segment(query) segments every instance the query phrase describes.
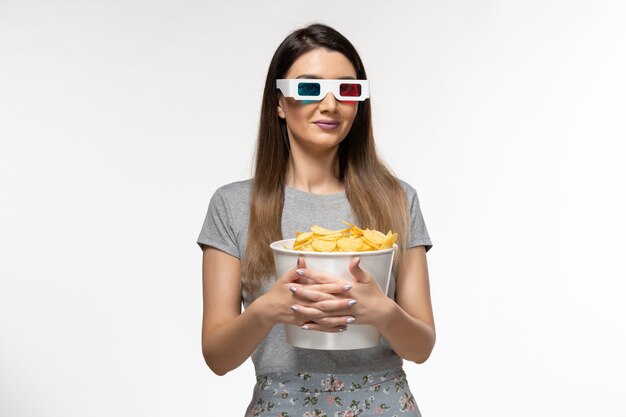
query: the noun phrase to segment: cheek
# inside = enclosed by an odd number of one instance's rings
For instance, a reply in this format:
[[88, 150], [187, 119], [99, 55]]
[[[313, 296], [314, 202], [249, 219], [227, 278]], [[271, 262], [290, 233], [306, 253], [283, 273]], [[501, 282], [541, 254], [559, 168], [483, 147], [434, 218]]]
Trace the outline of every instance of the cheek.
[[300, 107], [301, 108], [292, 108], [288, 116], [289, 123], [291, 126], [292, 130], [301, 132], [305, 129], [309, 129], [309, 125], [308, 121], [311, 117], [305, 109]]
[[358, 109], [358, 102], [356, 101], [347, 101], [341, 103], [345, 103], [345, 114], [347, 118], [354, 119], [356, 116]]

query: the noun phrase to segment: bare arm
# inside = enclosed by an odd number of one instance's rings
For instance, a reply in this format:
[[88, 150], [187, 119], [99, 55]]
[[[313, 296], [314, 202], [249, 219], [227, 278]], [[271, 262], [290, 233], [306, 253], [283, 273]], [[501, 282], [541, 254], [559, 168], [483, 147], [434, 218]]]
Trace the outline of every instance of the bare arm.
[[[290, 309], [298, 297], [289, 288], [302, 287], [297, 282], [301, 277], [295, 272], [297, 265], [277, 279], [269, 291], [256, 299], [242, 314], [241, 309], [241, 275], [239, 259], [212, 247], [205, 247], [203, 251], [203, 299], [202, 350], [205, 361], [212, 371], [221, 376], [241, 365], [255, 350], [275, 324], [284, 323], [302, 325], [309, 319]], [[325, 286], [325, 290], [334, 293], [342, 293], [346, 291], [341, 284]], [[342, 326], [328, 326], [319, 330], [327, 332], [338, 332]]]
[[436, 336], [430, 293], [428, 270], [424, 246], [419, 246], [407, 250], [401, 264], [398, 269], [395, 303], [389, 298], [386, 309], [387, 313], [381, 316], [385, 318], [377, 327], [382, 334], [397, 354], [405, 359], [420, 363], [426, 362], [434, 347]]
[[[301, 300], [298, 304], [298, 311], [311, 317], [315, 322], [306, 323], [311, 330], [320, 330], [320, 325], [337, 326], [348, 324], [347, 318], [352, 317], [354, 324], [369, 324], [375, 326], [399, 356], [417, 363], [425, 362], [432, 351], [435, 341], [435, 329], [431, 304], [427, 264], [424, 246], [408, 249], [398, 269], [396, 281], [396, 290], [395, 301], [386, 296], [373, 278], [360, 267], [358, 257], [354, 258], [349, 267], [351, 273], [357, 279], [352, 288], [344, 293], [342, 297], [319, 298], [316, 293], [310, 293], [305, 287], [297, 290], [307, 300]], [[317, 288], [322, 288], [326, 285], [341, 285], [346, 283], [327, 274], [305, 268], [302, 275], [316, 283]], [[352, 306], [346, 303], [351, 297], [357, 302]]]
[[212, 371], [218, 375], [223, 375], [241, 365], [254, 351], [270, 330], [272, 326], [260, 319], [260, 315], [255, 313], [258, 306], [253, 303], [242, 314], [241, 302], [240, 260], [213, 247], [205, 247], [203, 251], [203, 264], [202, 268], [203, 284], [202, 350], [205, 361]]

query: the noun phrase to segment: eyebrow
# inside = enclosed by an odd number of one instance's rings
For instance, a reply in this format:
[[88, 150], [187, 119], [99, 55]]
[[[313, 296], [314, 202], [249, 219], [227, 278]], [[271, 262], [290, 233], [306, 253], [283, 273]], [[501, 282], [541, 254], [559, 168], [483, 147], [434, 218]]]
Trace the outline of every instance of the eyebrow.
[[[299, 76], [295, 78], [298, 79], [303, 78], [308, 79], [322, 79], [324, 78], [315, 75], [309, 74], [304, 74]], [[356, 78], [351, 76], [343, 76], [335, 79], [345, 79], [356, 80]]]

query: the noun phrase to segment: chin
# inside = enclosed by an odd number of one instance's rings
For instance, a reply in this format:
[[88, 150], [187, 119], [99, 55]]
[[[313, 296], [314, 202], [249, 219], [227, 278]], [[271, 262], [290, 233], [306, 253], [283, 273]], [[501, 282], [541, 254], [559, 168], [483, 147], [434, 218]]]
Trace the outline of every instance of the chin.
[[328, 138], [328, 140], [321, 139], [313, 140], [309, 140], [305, 142], [304, 146], [311, 150], [319, 150], [317, 151], [326, 150], [331, 150], [338, 147], [341, 141], [334, 138]]

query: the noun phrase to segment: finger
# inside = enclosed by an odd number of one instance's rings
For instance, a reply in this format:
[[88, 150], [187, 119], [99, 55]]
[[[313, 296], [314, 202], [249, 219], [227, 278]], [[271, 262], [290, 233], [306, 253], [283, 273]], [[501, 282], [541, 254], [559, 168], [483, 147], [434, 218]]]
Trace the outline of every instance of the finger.
[[309, 307], [298, 303], [291, 305], [291, 310], [294, 310], [294, 314], [301, 322], [312, 321], [310, 320], [320, 319], [326, 316], [327, 314], [315, 308]]
[[349, 266], [349, 271], [355, 278], [359, 282], [364, 283], [368, 283], [372, 280], [369, 274], [364, 271], [360, 266], [360, 257], [355, 257], [351, 262]]
[[299, 276], [299, 278], [296, 282], [303, 285], [309, 285], [316, 284], [316, 281], [312, 280], [313, 279], [306, 278], [302, 276]]
[[344, 293], [352, 288], [352, 283], [344, 281], [330, 284], [313, 284], [308, 286], [307, 288], [314, 291], [319, 291], [324, 292], [328, 294], [340, 294]]
[[304, 323], [300, 326], [306, 330], [313, 329], [317, 330], [339, 328], [356, 322], [357, 320], [354, 315], [350, 315], [350, 311], [344, 311], [337, 315], [329, 315], [328, 313], [324, 313], [316, 309], [300, 305], [291, 306], [294, 311], [294, 318], [296, 323]]
[[293, 293], [296, 293], [307, 300], [314, 301], [319, 301], [337, 299], [336, 294], [341, 294], [345, 293], [352, 288], [351, 284], [342, 285], [342, 283], [335, 284], [323, 284], [303, 285], [299, 285], [290, 287]]
[[294, 267], [290, 269], [281, 276], [278, 280], [279, 281], [286, 283], [290, 283], [297, 282], [301, 277], [302, 276], [295, 272], [298, 268], [299, 267], [295, 266]]
[[336, 299], [336, 296], [324, 292], [312, 290], [308, 288], [308, 285], [290, 286], [290, 290], [303, 301], [311, 301], [315, 302], [327, 300], [331, 300]]
[[305, 268], [298, 268], [295, 272], [302, 277], [306, 278], [315, 282], [319, 284], [336, 283], [341, 280], [340, 279], [329, 274], [311, 269]]
[[322, 326], [317, 323], [313, 322], [308, 322], [304, 324], [302, 328], [306, 330], [313, 330], [330, 333], [338, 333], [343, 332], [347, 330], [347, 325], [341, 325], [333, 327], [328, 327]]
[[342, 315], [340, 316], [328, 316], [318, 319], [313, 320], [314, 322], [323, 327], [331, 328], [332, 327], [348, 325], [356, 322], [356, 316]]
[[298, 282], [302, 279], [302, 275], [295, 273], [301, 266], [306, 267], [306, 265], [303, 255], [299, 255], [297, 261], [296, 266], [295, 266], [282, 275], [278, 280], [287, 283]]
[[[297, 261], [297, 268], [295, 269], [302, 269], [306, 268], [306, 261], [304, 256], [303, 255], [299, 255]], [[297, 283], [306, 285], [313, 284], [316, 282], [312, 280], [304, 277], [300, 275], [298, 275], [299, 277], [297, 281], [296, 280]]]
[[341, 299], [337, 299], [335, 298], [331, 300], [324, 300], [310, 304], [305, 304], [306, 307], [312, 308], [334, 316], [346, 314], [353, 314], [352, 306], [356, 304], [356, 300], [347, 298]]

